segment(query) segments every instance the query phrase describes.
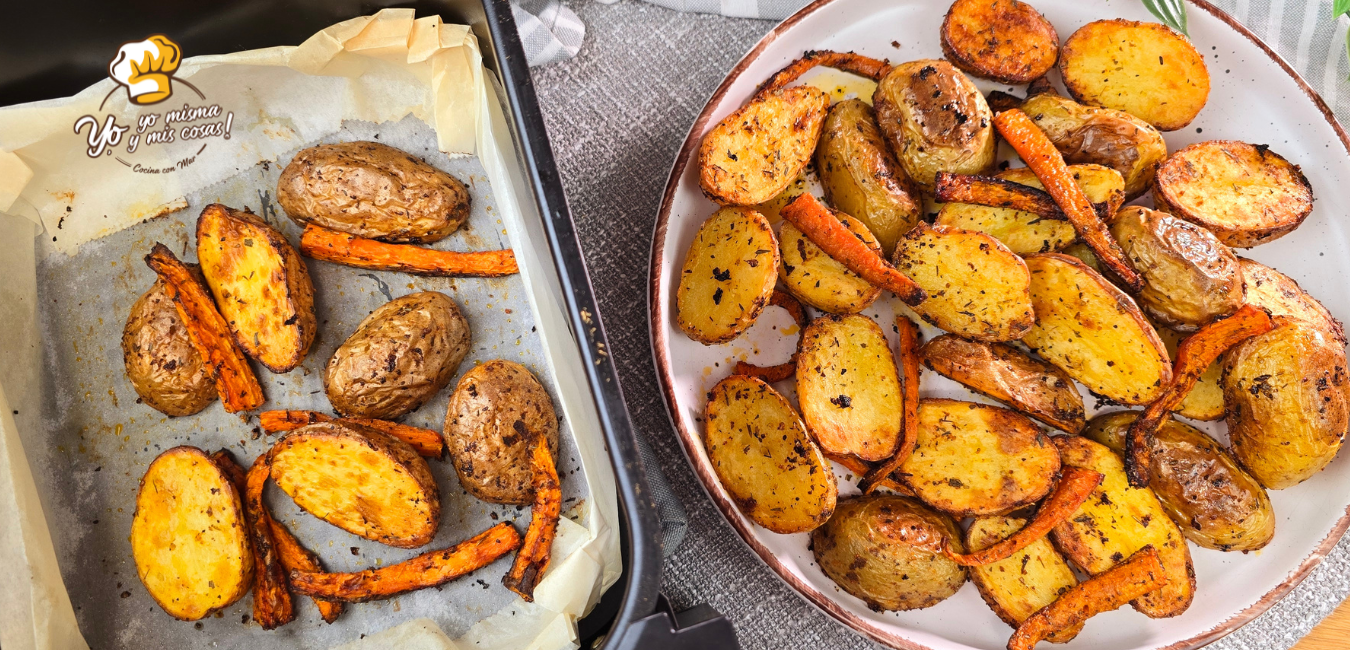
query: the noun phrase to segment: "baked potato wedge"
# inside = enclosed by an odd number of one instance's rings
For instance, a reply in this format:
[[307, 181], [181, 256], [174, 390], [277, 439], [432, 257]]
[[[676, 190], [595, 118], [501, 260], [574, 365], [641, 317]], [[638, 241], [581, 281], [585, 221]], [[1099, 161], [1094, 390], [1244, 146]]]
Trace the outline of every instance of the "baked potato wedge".
[[[872, 285], [829, 255], [791, 223], [783, 223], [778, 234], [781, 263], [778, 268], [779, 278], [790, 293], [803, 302], [822, 311], [841, 314], [857, 313], [870, 306], [881, 295], [881, 288]], [[878, 255], [882, 255], [882, 249], [878, 241], [861, 221], [841, 212], [835, 213], [848, 229]]]
[[1059, 67], [1065, 86], [1076, 100], [1083, 103], [1125, 111], [1140, 118], [1162, 131], [1175, 131], [1190, 123], [1207, 102], [1211, 81], [1203, 58], [1185, 36], [1160, 23], [1116, 19], [1094, 21], [1078, 29], [1062, 46]]
[[866, 461], [884, 460], [892, 454], [899, 439], [902, 414], [902, 393], [896, 363], [881, 328], [870, 317], [855, 315], [824, 315], [812, 321], [802, 333], [797, 354], [797, 392], [803, 418], [811, 434], [825, 453], [839, 455], [854, 455]]
[[1249, 259], [1238, 257], [1238, 263], [1242, 274], [1245, 302], [1263, 308], [1273, 316], [1288, 316], [1304, 320], [1323, 330], [1344, 347], [1347, 342], [1342, 323], [1336, 318], [1316, 299], [1300, 287], [1296, 281], [1274, 269]]
[[816, 168], [826, 199], [831, 206], [860, 220], [880, 244], [884, 256], [888, 256], [901, 236], [918, 222], [923, 212], [923, 201], [916, 188], [891, 153], [877, 125], [874, 110], [860, 99], [850, 99], [835, 104], [827, 115], [815, 154]]
[[1030, 96], [1021, 107], [1046, 134], [1070, 165], [1093, 164], [1115, 169], [1123, 179], [1126, 200], [1131, 200], [1150, 190], [1157, 167], [1167, 156], [1167, 146], [1159, 131], [1146, 122], [1123, 111], [1083, 105], [1050, 91]]
[[776, 196], [794, 181], [811, 160], [819, 140], [830, 101], [825, 92], [810, 86], [793, 86], [758, 95], [744, 106], [726, 117], [704, 135], [699, 149], [698, 164], [700, 187], [707, 197], [721, 204], [747, 206], [763, 203]]
[[198, 620], [235, 602], [247, 592], [252, 585], [254, 565], [253, 551], [245, 527], [245, 518], [240, 494], [234, 482], [203, 450], [180, 445], [163, 452], [152, 461], [140, 483], [131, 529], [130, 540], [138, 577], [152, 597], [169, 615], [181, 620]]
[[1031, 328], [1035, 320], [1029, 292], [1030, 276], [1024, 261], [995, 238], [985, 233], [923, 223], [908, 232], [896, 246], [893, 265], [924, 290], [928, 298], [913, 308], [926, 322], [950, 332], [969, 338], [984, 341], [1005, 341], [1019, 339]]
[[1078, 259], [1061, 254], [1048, 253], [1027, 256], [1026, 263], [1031, 273], [1030, 291], [1037, 321], [1022, 340], [1031, 350], [1087, 387], [1092, 392], [1124, 404], [1147, 404], [1157, 397], [1172, 378], [1171, 361], [1159, 336], [1131, 298]]
[[1079, 433], [1085, 422], [1084, 404], [1076, 386], [1066, 373], [1009, 345], [972, 341], [945, 333], [925, 343], [920, 350], [923, 364], [928, 368], [973, 390], [1005, 404], [1048, 425], [1070, 433]]
[[[1225, 407], [1221, 382], [1223, 366], [1221, 359], [1210, 365], [1203, 373], [1175, 411], [1176, 415], [1195, 420], [1206, 421], [1220, 420], [1224, 417]], [[1160, 325], [1155, 325], [1155, 330], [1163, 342], [1175, 366], [1178, 347], [1189, 335]]]
[[[1073, 571], [1047, 538], [1041, 538], [1008, 558], [990, 564], [968, 568], [971, 581], [976, 585], [981, 596], [999, 618], [1015, 629], [1031, 615], [1049, 604], [1078, 583]], [[1013, 517], [992, 516], [976, 518], [965, 533], [965, 544], [969, 552], [975, 552], [991, 546], [1011, 536], [1026, 525], [1026, 520]], [[1051, 636], [1049, 640], [1056, 643], [1065, 643], [1074, 638], [1081, 629], [1081, 625]]]
[[745, 516], [768, 530], [782, 534], [811, 531], [826, 522], [835, 509], [837, 496], [836, 479], [826, 459], [807, 433], [805, 426], [786, 399], [761, 380], [733, 374], [718, 383], [711, 391], [705, 415], [705, 449], [721, 484]]
[[184, 323], [172, 301], [167, 297], [163, 281], [158, 281], [134, 303], [123, 331], [121, 344], [127, 378], [142, 401], [149, 406], [171, 417], [192, 415], [206, 408], [218, 395], [212, 371], [190, 340]]
[[764, 216], [749, 208], [731, 207], [718, 210], [702, 224], [686, 256], [676, 295], [677, 324], [691, 339], [709, 345], [730, 341], [752, 325], [767, 304], [777, 280], [779, 261], [779, 248], [771, 226]]
[[1138, 206], [1128, 206], [1117, 213], [1109, 228], [1131, 264], [1144, 278], [1145, 286], [1136, 296], [1139, 305], [1158, 321], [1167, 326], [1193, 330], [1236, 311], [1243, 303], [1241, 274], [1236, 256], [1208, 230], [1162, 212]]
[[925, 59], [897, 65], [881, 80], [873, 96], [873, 104], [880, 129], [908, 177], [926, 192], [932, 192], [937, 171], [969, 174], [981, 174], [993, 165], [996, 152], [996, 142], [991, 113], [982, 94], [965, 75], [946, 61]]
[[1056, 63], [1059, 52], [1059, 37], [1053, 26], [1031, 6], [1017, 0], [955, 0], [948, 11], [940, 28], [941, 45], [944, 56], [956, 66], [969, 74], [1007, 84], [1024, 84], [1044, 76]]

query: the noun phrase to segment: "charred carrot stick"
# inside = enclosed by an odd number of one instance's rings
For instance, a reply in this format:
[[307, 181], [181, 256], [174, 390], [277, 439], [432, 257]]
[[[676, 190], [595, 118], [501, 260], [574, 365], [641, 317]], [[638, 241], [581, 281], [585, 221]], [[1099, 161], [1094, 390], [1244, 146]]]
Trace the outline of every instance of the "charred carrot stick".
[[301, 253], [312, 258], [358, 268], [403, 272], [412, 274], [447, 277], [498, 277], [516, 274], [518, 269], [513, 251], [505, 250], [474, 252], [455, 252], [435, 250], [408, 244], [390, 244], [308, 224], [301, 237]]
[[1235, 345], [1249, 338], [1270, 331], [1274, 325], [1268, 313], [1262, 308], [1247, 304], [1229, 317], [1208, 324], [1186, 339], [1179, 345], [1174, 365], [1173, 380], [1133, 423], [1128, 431], [1125, 459], [1126, 473], [1131, 486], [1141, 488], [1148, 485], [1151, 462], [1151, 441], [1157, 430], [1184, 399], [1207, 368], [1222, 354]]
[[[743, 361], [737, 361], [732, 374], [751, 376], [756, 377], [768, 383], [782, 381], [794, 375], [796, 368], [796, 352], [787, 362], [771, 366], [759, 366]], [[798, 300], [786, 292], [775, 290], [772, 294], [769, 305], [782, 307], [789, 313], [800, 328], [805, 328], [808, 323], [804, 309]]]
[[1083, 191], [1074, 180], [1062, 156], [1042, 130], [1021, 109], [1010, 109], [995, 116], [994, 125], [1046, 188], [1081, 238], [1087, 243], [1099, 260], [1131, 290], [1137, 292], [1143, 287], [1143, 279], [1125, 260], [1123, 252]]
[[253, 591], [253, 618], [266, 630], [274, 629], [293, 620], [295, 616], [285, 567], [282, 562], [272, 531], [272, 518], [262, 498], [266, 481], [270, 478], [271, 456], [268, 451], [257, 459], [246, 475], [246, 521], [254, 547], [255, 573]]
[[1034, 613], [1019, 625], [1007, 644], [1007, 650], [1032, 650], [1036, 644], [1061, 630], [1076, 627], [1097, 614], [1117, 609], [1137, 598], [1165, 586], [1169, 582], [1156, 551], [1151, 544], [1138, 551], [1123, 563], [1069, 589], [1053, 602]]
[[869, 471], [858, 487], [865, 494], [873, 493], [882, 480], [890, 477], [912, 454], [917, 438], [920, 371], [920, 333], [918, 327], [906, 316], [897, 313], [896, 326], [899, 337], [899, 356], [902, 378], [902, 397], [903, 415], [900, 439], [892, 456]]
[[1074, 514], [1103, 480], [1103, 475], [1093, 470], [1069, 466], [1065, 466], [1058, 485], [1052, 495], [1041, 505], [1033, 519], [1021, 529], [1006, 539], [979, 551], [967, 554], [960, 554], [947, 550], [946, 554], [958, 564], [965, 566], [980, 566], [1006, 559], [1049, 533], [1054, 527]]
[[[838, 455], [823, 452], [824, 456], [829, 460], [839, 464], [855, 475], [861, 480], [871, 471], [873, 464], [851, 455]], [[898, 494], [909, 496], [914, 496], [913, 490], [888, 476], [879, 480], [875, 487], [884, 487]]]
[[156, 243], [151, 252], [145, 259], [146, 263], [164, 281], [166, 294], [173, 302], [180, 317], [184, 322], [190, 342], [214, 373], [216, 387], [225, 409], [230, 413], [257, 409], [265, 400], [262, 389], [245, 355], [236, 342], [225, 319], [218, 310], [210, 294], [203, 285], [199, 274], [182, 262], [162, 243]]
[[241, 502], [246, 501], [246, 473], [227, 449], [220, 449], [210, 455], [210, 459], [217, 464], [235, 486], [241, 498]]
[[780, 210], [780, 215], [799, 229], [814, 243], [836, 260], [868, 282], [893, 292], [907, 304], [912, 306], [922, 303], [927, 297], [923, 289], [872, 250], [843, 224], [833, 213], [810, 194], [801, 194]]
[[[317, 554], [303, 547], [290, 531], [278, 521], [271, 519], [270, 524], [279, 559], [286, 571], [323, 572], [324, 570]], [[339, 617], [344, 608], [343, 602], [312, 598], [320, 612], [324, 621], [331, 624]]]
[[936, 174], [935, 189], [936, 201], [964, 203], [1014, 209], [1032, 213], [1046, 219], [1067, 220], [1066, 216], [1049, 193], [1029, 186], [993, 177], [940, 172]]
[[440, 433], [428, 429], [382, 420], [363, 418], [336, 418], [319, 412], [300, 410], [270, 410], [259, 413], [259, 423], [264, 432], [269, 434], [293, 430], [311, 424], [339, 420], [370, 427], [397, 438], [409, 444], [422, 456], [432, 458], [440, 458], [444, 452], [444, 442]]
[[793, 61], [771, 77], [758, 90], [753, 101], [784, 87], [797, 79], [806, 72], [818, 66], [830, 67], [862, 76], [877, 81], [884, 77], [892, 67], [886, 60], [878, 60], [851, 52], [839, 52], [824, 50], [806, 52], [803, 57]]
[[534, 492], [530, 523], [521, 546], [510, 570], [503, 579], [503, 584], [528, 602], [533, 602], [534, 590], [549, 565], [552, 545], [556, 534], [562, 499], [559, 480], [554, 461], [549, 449], [548, 439], [544, 435], [535, 434], [531, 443], [531, 455], [532, 485]]

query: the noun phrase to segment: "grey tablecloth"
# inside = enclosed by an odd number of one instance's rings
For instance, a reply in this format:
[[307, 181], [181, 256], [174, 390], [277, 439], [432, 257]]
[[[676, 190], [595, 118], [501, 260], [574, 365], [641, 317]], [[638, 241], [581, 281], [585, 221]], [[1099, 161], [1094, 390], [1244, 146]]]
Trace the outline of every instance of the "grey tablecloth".
[[[772, 26], [772, 22], [676, 12], [631, 0], [608, 6], [589, 0], [567, 0], [586, 25], [586, 41], [576, 58], [534, 69], [534, 79], [566, 187], [634, 423], [652, 445], [675, 493], [687, 509], [690, 525], [682, 545], [665, 562], [665, 592], [679, 608], [707, 602], [733, 621], [744, 648], [870, 648], [875, 646], [806, 603], [758, 560], [710, 502], [689, 466], [664, 408], [652, 360], [646, 306], [648, 258], [653, 228], [665, 180], [682, 139], [711, 92], [739, 58]], [[1210, 647], [1225, 650], [1280, 650], [1290, 647], [1350, 593], [1350, 541], [1343, 541], [1303, 584], [1263, 617]], [[1327, 40], [1338, 50], [1341, 27], [1329, 20], [1330, 1], [1304, 0], [1228, 0], [1219, 4], [1244, 19], [1317, 85], [1328, 75], [1325, 55], [1320, 62], [1309, 51], [1327, 53]], [[1345, 82], [1338, 97], [1327, 97], [1346, 122]], [[1344, 80], [1347, 60], [1342, 53], [1329, 74]], [[1299, 26], [1317, 26], [1311, 39], [1300, 38]], [[1294, 25], [1293, 32], [1269, 21], [1273, 20]]]

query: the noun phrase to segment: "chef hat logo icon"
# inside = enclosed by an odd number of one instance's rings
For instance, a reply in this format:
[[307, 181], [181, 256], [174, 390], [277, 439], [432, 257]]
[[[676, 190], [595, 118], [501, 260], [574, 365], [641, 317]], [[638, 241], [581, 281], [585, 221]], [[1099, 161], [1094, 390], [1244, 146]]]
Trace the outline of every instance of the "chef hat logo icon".
[[123, 44], [109, 66], [109, 76], [116, 82], [127, 89], [130, 100], [137, 105], [154, 104], [168, 99], [172, 93], [171, 80], [181, 61], [181, 50], [178, 45], [163, 35], [153, 35], [145, 40]]

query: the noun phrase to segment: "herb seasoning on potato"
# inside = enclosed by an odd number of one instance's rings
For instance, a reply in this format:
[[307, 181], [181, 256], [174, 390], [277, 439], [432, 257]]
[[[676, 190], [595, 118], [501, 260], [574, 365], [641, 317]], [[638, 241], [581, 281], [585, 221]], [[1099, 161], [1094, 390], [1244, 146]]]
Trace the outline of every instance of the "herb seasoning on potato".
[[1017, 0], [958, 0], [950, 6], [941, 27], [941, 45], [943, 53], [957, 67], [973, 75], [1008, 84], [1027, 83], [1042, 77], [1054, 66], [1059, 54], [1059, 37], [1053, 26], [1033, 7]]
[[881, 80], [872, 98], [879, 127], [907, 175], [925, 191], [932, 191], [937, 171], [970, 174], [980, 174], [994, 165], [996, 140], [990, 110], [982, 94], [966, 76], [946, 61], [927, 59], [897, 65]]
[[[1041, 538], [1007, 558], [987, 565], [968, 567], [971, 580], [977, 587], [983, 599], [1001, 620], [1015, 628], [1030, 616], [1049, 604], [1078, 583], [1076, 576], [1065, 560], [1047, 538]], [[967, 549], [972, 553], [994, 545], [1011, 536], [1026, 525], [1026, 520], [1014, 517], [991, 516], [976, 518], [965, 533]], [[1066, 643], [1074, 638], [1082, 628], [1080, 624], [1048, 638], [1053, 643]]]
[[803, 418], [811, 434], [826, 453], [857, 456], [866, 461], [882, 460], [892, 455], [901, 431], [902, 396], [899, 376], [895, 361], [881, 328], [870, 318], [855, 314], [843, 316], [826, 315], [813, 320], [802, 333], [797, 354], [797, 390]]
[[186, 328], [173, 303], [165, 293], [163, 281], [157, 281], [133, 306], [124, 329], [121, 342], [127, 376], [136, 392], [147, 405], [169, 416], [183, 416], [196, 414], [218, 398], [213, 373], [189, 339]]
[[677, 325], [692, 339], [708, 345], [729, 342], [752, 325], [769, 301], [778, 278], [779, 248], [771, 226], [764, 216], [750, 208], [732, 208], [720, 209], [704, 222], [691, 244], [682, 269], [676, 294]]
[[820, 136], [830, 99], [824, 91], [808, 86], [796, 86], [777, 90], [755, 99], [722, 120], [704, 136], [698, 158], [700, 186], [706, 196], [722, 205], [756, 205], [772, 199], [793, 182], [810, 161]]

